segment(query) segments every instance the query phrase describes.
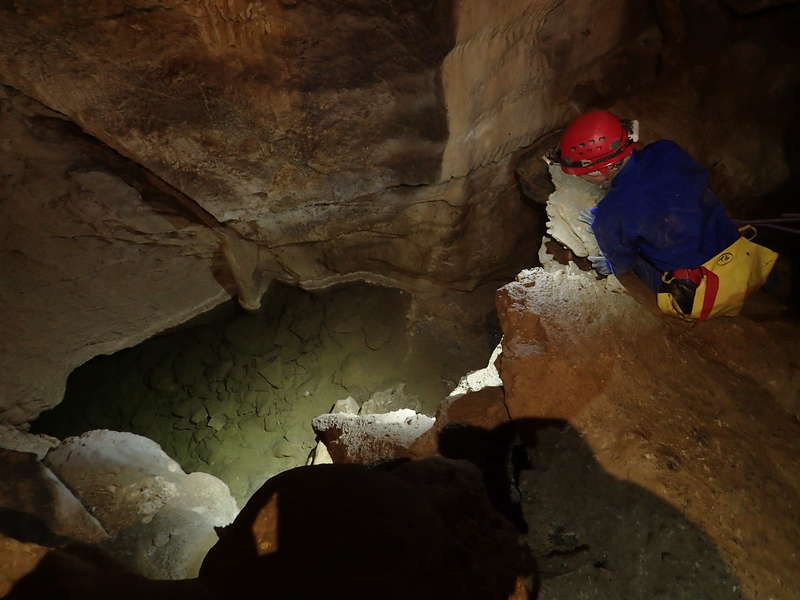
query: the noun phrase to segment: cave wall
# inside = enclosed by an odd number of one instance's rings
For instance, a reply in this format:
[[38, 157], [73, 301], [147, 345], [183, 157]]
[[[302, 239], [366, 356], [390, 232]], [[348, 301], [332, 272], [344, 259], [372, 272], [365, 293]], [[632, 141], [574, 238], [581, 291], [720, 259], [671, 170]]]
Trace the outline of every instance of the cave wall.
[[[790, 57], [796, 3], [757, 1], [511, 0], [498, 7], [480, 0], [375, 1], [367, 0], [97, 0], [75, 4], [38, 0], [0, 3], [0, 83], [4, 84], [2, 141], [3, 275], [0, 367], [9, 375], [0, 388], [0, 420], [21, 424], [60, 400], [66, 373], [92, 356], [129, 346], [249, 289], [246, 305], [254, 305], [270, 280], [277, 279], [311, 289], [357, 279], [422, 293], [469, 292], [504, 269], [533, 263], [542, 219], [520, 195], [513, 171], [521, 153], [588, 106], [614, 106], [643, 120], [646, 136], [673, 136], [710, 159], [726, 190], [737, 199], [776, 189], [791, 174], [782, 140], [800, 79]], [[724, 100], [726, 120], [707, 127], [721, 104], [704, 100], [712, 93]], [[773, 99], [768, 115], [759, 111], [763, 97]], [[764, 163], [756, 175], [742, 166]], [[234, 240], [223, 253], [220, 239]]]
[[[538, 218], [522, 201], [512, 174], [514, 151], [565, 118], [567, 104], [554, 104], [569, 72], [616, 50], [642, 19], [634, 2], [603, 2], [590, 8], [550, 1], [514, 1], [501, 9], [476, 1], [378, 2], [141, 1], [101, 1], [71, 5], [50, 1], [0, 4], [0, 80], [4, 85], [4, 153], [4, 278], [4, 370], [12, 375], [2, 391], [2, 420], [22, 423], [60, 400], [66, 373], [92, 356], [125, 347], [221, 302], [236, 291], [212, 230], [221, 227], [236, 233], [249, 260], [245, 275], [266, 281], [274, 277], [310, 288], [359, 278], [412, 290], [472, 289], [520, 252], [533, 255]], [[613, 25], [586, 54], [567, 50], [587, 20], [599, 16]], [[90, 137], [141, 169], [123, 176], [94, 150], [85, 159]], [[78, 125], [66, 138], [43, 124], [60, 120]], [[34, 202], [28, 201], [30, 180], [38, 182]]]
[[7, 88], [0, 88], [0, 110], [2, 193], [0, 197], [0, 281], [0, 304], [3, 314], [0, 324], [0, 421], [21, 424], [60, 401], [69, 372], [92, 357], [135, 344], [229, 298], [215, 268], [216, 240], [209, 230], [185, 218], [123, 160], [44, 107]]

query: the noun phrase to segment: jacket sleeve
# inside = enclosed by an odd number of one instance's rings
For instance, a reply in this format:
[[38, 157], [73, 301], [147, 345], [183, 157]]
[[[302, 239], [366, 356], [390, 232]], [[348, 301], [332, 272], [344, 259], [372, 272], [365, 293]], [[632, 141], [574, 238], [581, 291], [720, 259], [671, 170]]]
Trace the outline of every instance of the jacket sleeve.
[[638, 249], [635, 238], [630, 235], [629, 229], [618, 215], [608, 211], [598, 211], [592, 225], [592, 229], [596, 237], [600, 250], [610, 263], [612, 272], [616, 275], [620, 275], [630, 272], [638, 256]]

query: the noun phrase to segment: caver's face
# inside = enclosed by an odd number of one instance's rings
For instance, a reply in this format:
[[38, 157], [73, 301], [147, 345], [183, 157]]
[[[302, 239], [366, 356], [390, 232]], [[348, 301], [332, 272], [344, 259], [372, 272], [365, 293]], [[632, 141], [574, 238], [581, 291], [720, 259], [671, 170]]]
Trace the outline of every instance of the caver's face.
[[578, 176], [585, 181], [603, 187], [608, 187], [613, 179], [620, 171], [626, 161], [620, 161], [609, 166], [604, 174], [602, 171], [596, 171], [584, 174]]

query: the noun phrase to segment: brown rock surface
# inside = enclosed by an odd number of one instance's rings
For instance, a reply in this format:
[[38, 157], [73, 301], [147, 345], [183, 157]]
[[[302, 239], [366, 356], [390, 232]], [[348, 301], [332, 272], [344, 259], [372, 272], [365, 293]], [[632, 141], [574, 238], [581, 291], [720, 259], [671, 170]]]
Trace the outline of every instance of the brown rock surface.
[[[391, 279], [411, 288], [417, 279], [472, 285], [502, 262], [531, 225], [512, 216], [520, 209], [514, 183], [507, 170], [494, 167], [463, 180], [441, 173], [441, 158], [448, 136], [447, 107], [439, 77], [440, 64], [453, 44], [450, 5], [445, 2], [378, 4], [362, 0], [342, 4], [318, 0], [287, 7], [276, 3], [236, 2], [151, 4], [147, 2], [83, 4], [66, 9], [56, 4], [14, 6], [0, 11], [3, 30], [0, 59], [6, 82], [69, 117], [87, 131], [191, 197], [220, 222], [229, 224], [263, 248], [260, 269], [307, 286], [318, 286], [345, 275]], [[501, 224], [507, 236], [502, 244], [489, 246], [482, 240]]]
[[509, 421], [508, 413], [504, 403], [504, 392], [502, 387], [488, 387], [477, 391], [468, 393], [461, 396], [454, 396], [446, 398], [442, 403], [436, 415], [436, 421], [431, 429], [422, 434], [413, 444], [410, 449], [411, 455], [417, 458], [435, 456], [439, 454], [439, 444], [442, 431], [449, 426], [469, 426], [490, 431]]
[[74, 493], [31, 453], [0, 449], [0, 525], [7, 534], [10, 527], [18, 527], [25, 531], [26, 526], [37, 527], [37, 521], [53, 534], [76, 541], [88, 543], [101, 543], [110, 537], [99, 523], [87, 510]]
[[99, 600], [111, 597], [120, 600], [136, 600], [145, 597], [154, 600], [211, 600], [215, 598], [196, 580], [187, 580], [174, 582], [149, 580], [127, 572], [112, 561], [90, 547], [74, 547], [57, 549], [33, 543], [20, 541], [0, 534], [0, 563], [3, 567], [0, 571], [0, 597], [12, 600], [40, 600], [44, 598], [54, 598]]
[[798, 352], [796, 323], [751, 320], [745, 317], [717, 319], [694, 327], [657, 316], [638, 305], [609, 279], [598, 281], [590, 274], [564, 270], [547, 273], [540, 269], [522, 272], [517, 281], [499, 290], [498, 311], [505, 334], [500, 367], [512, 419], [565, 419], [594, 453], [595, 460], [613, 477], [636, 484], [677, 508], [712, 540], [739, 579], [744, 598], [794, 599], [800, 592], [797, 564], [800, 530], [793, 516], [800, 500], [799, 426], [796, 417], [799, 407]]
[[215, 278], [214, 257], [218, 243], [208, 229], [186, 217], [171, 203], [171, 199], [149, 184], [142, 173], [40, 105], [0, 87], [0, 129], [4, 141], [0, 153], [6, 174], [0, 192], [0, 236], [3, 240], [0, 250], [0, 305], [4, 311], [0, 324], [0, 370], [4, 373], [0, 406], [0, 422], [24, 423], [60, 401], [68, 372], [95, 355], [127, 347], [214, 306], [230, 296]]

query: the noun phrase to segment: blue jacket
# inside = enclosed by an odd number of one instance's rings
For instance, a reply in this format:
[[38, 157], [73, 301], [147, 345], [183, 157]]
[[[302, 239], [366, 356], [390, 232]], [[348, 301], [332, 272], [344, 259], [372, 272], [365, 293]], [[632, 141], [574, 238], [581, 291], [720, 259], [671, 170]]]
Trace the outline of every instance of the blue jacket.
[[658, 290], [661, 273], [680, 268], [696, 268], [732, 244], [739, 236], [738, 230], [715, 195], [708, 188], [709, 173], [671, 140], [660, 140], [634, 153], [623, 169], [613, 180], [609, 191], [596, 207], [592, 228], [601, 250], [611, 264], [612, 271], [618, 275], [633, 271], [654, 289]]

